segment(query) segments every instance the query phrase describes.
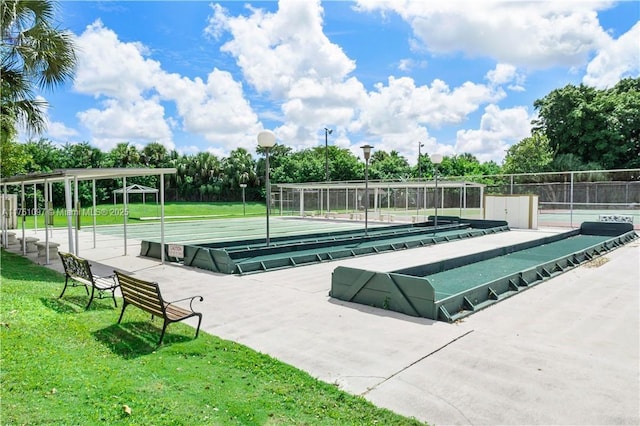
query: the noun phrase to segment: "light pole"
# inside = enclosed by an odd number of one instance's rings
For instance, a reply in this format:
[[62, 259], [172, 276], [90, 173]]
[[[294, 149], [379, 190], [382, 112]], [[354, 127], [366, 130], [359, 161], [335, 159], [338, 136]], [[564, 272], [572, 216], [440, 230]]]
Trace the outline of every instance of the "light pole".
[[245, 188], [248, 186], [246, 185], [248, 184], [242, 183], [239, 185], [242, 189], [242, 193], [243, 211], [243, 215], [246, 216], [246, 212], [245, 193]]
[[370, 157], [371, 150], [373, 146], [367, 144], [362, 146], [364, 156], [365, 160], [365, 192], [364, 196], [365, 200], [364, 206], [365, 212], [365, 236], [368, 236], [368, 205], [369, 201], [368, 186], [368, 164]]
[[[328, 135], [333, 133], [333, 129], [324, 128], [325, 132], [325, 179], [328, 185], [329, 181], [329, 172], [328, 149]], [[326, 192], [327, 190], [327, 196], [326, 200], [327, 202], [326, 207], [327, 213], [330, 209], [329, 204], [329, 188], [327, 184]]]
[[416, 222], [419, 222], [420, 198], [420, 193], [421, 171], [421, 166], [420, 162], [421, 154], [421, 148], [425, 145], [421, 142], [418, 142], [418, 182], [416, 199], [417, 207], [417, 211]]
[[276, 144], [276, 138], [272, 131], [264, 130], [259, 132], [257, 136], [258, 145], [265, 149], [265, 164], [266, 168], [265, 173], [266, 205], [266, 246], [270, 245], [269, 225], [270, 205], [270, 186], [269, 177], [270, 173], [269, 158], [269, 150]]
[[435, 181], [434, 198], [435, 209], [434, 222], [434, 227], [437, 227], [438, 209], [438, 170], [437, 165], [441, 163], [443, 159], [443, 155], [435, 153], [430, 156], [431, 161], [434, 165], [434, 177]]

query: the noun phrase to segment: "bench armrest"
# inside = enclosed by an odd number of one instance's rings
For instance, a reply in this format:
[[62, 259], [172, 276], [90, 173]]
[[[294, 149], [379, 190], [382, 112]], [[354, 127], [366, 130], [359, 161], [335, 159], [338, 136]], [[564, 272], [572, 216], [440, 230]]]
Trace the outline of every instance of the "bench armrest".
[[190, 301], [189, 306], [192, 312], [195, 312], [192, 307], [194, 300], [198, 299], [199, 302], [202, 302], [204, 300], [202, 296], [192, 296], [194, 297], [189, 297], [172, 301], [167, 303], [167, 306], [172, 305], [177, 303], [175, 302], [182, 302], [188, 300]]

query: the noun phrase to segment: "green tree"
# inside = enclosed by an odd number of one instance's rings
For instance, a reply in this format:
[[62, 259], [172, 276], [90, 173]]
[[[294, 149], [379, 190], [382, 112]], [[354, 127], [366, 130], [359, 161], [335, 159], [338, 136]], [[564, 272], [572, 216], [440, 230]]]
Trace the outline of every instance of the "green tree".
[[549, 144], [549, 141], [546, 135], [536, 131], [532, 136], [524, 138], [519, 142], [511, 146], [507, 151], [502, 169], [503, 173], [507, 174], [528, 173], [539, 173], [547, 170], [553, 159], [553, 152]]
[[14, 126], [21, 125], [29, 132], [40, 134], [46, 127], [45, 109], [49, 106], [46, 101], [36, 98], [37, 91], [43, 89], [51, 89], [72, 79], [76, 61], [74, 46], [71, 32], [59, 29], [54, 22], [55, 14], [55, 3], [49, 0], [3, 0], [0, 4], [2, 40], [1, 44], [2, 58], [0, 66], [0, 74], [2, 94], [1, 99], [1, 114], [14, 120]]
[[16, 132], [10, 116], [0, 115], [0, 125], [2, 129], [0, 133], [0, 176], [5, 177], [9, 177], [25, 171], [25, 165], [29, 162], [30, 158], [24, 146], [24, 145], [14, 142]]
[[199, 201], [211, 201], [216, 199], [221, 192], [222, 180], [224, 179], [224, 175], [221, 161], [214, 155], [208, 152], [200, 152], [193, 156], [188, 164], [187, 175], [192, 178], [192, 185], [198, 189]]
[[534, 102], [539, 118], [533, 122], [533, 130], [543, 132], [548, 138], [550, 146], [555, 155], [574, 154], [584, 163], [597, 163], [604, 168], [625, 168], [640, 164], [640, 79], [624, 79], [611, 89], [601, 90], [583, 85], [577, 86], [569, 85], [553, 91], [545, 97]]
[[389, 153], [385, 151], [378, 150], [373, 152], [370, 160], [369, 175], [371, 179], [395, 180], [402, 179], [407, 179], [410, 175], [410, 168], [406, 158], [400, 155], [397, 151], [393, 150]]
[[60, 168], [96, 168], [101, 166], [104, 155], [100, 149], [92, 146], [87, 142], [81, 142], [83, 143], [71, 144], [68, 143], [61, 148], [60, 153]]
[[622, 80], [608, 92], [613, 101], [613, 112], [610, 117], [609, 126], [616, 134], [620, 135], [620, 139], [623, 147], [620, 154], [628, 161], [617, 164], [619, 167], [628, 168], [640, 168], [640, 78], [628, 78]]
[[483, 175], [496, 175], [501, 173], [503, 168], [494, 161], [487, 161], [489, 162], [482, 163], [480, 168], [481, 172], [480, 174]]
[[325, 165], [324, 156], [321, 158], [313, 152], [316, 148], [312, 150], [304, 150], [293, 153], [285, 157], [281, 157], [276, 167], [271, 167], [272, 171], [271, 177], [273, 182], [284, 183], [319, 182], [325, 181]]
[[156, 142], [153, 142], [146, 145], [143, 149], [140, 155], [141, 161], [144, 165], [152, 167], [164, 167], [166, 163], [167, 151], [166, 147], [160, 143]]
[[[280, 155], [275, 163], [270, 160], [270, 165], [272, 170], [271, 177], [273, 182], [286, 183], [324, 182], [326, 178], [325, 169], [325, 152], [324, 147], [316, 147], [294, 152], [289, 152], [285, 155]], [[334, 146], [330, 146], [328, 151], [329, 161], [330, 181], [337, 181], [362, 179], [364, 167], [348, 149], [344, 149]], [[258, 164], [258, 176], [262, 178], [264, 171], [263, 159]]]
[[478, 159], [473, 155], [469, 153], [462, 153], [464, 154], [455, 155], [451, 157], [445, 157], [443, 160], [443, 164], [441, 169], [444, 174], [452, 176], [478, 175], [482, 174], [482, 168]]
[[[238, 148], [230, 152], [229, 156], [222, 160], [222, 168], [224, 172], [224, 179], [222, 183], [222, 187], [227, 199], [235, 199], [241, 196], [240, 184], [247, 184], [249, 188], [255, 187], [258, 181], [256, 173], [256, 164], [250, 153], [245, 148]], [[253, 194], [252, 189], [247, 192]]]
[[364, 175], [364, 164], [348, 149], [344, 149], [332, 146], [329, 151], [331, 160], [330, 167], [330, 172], [331, 180], [338, 181], [348, 181], [352, 180], [363, 179]]
[[578, 157], [574, 154], [559, 154], [553, 158], [553, 160], [548, 167], [549, 171], [556, 171], [560, 172], [573, 171], [596, 170], [601, 170], [602, 168], [599, 163], [585, 163]]
[[117, 144], [107, 155], [106, 165], [110, 167], [135, 167], [140, 165], [141, 155], [137, 148], [127, 142]]
[[26, 166], [26, 172], [48, 172], [61, 167], [62, 163], [61, 153], [60, 149], [47, 139], [41, 138], [37, 141], [30, 141], [23, 145], [29, 157], [29, 160]]
[[186, 156], [180, 154], [175, 150], [171, 150], [167, 155], [167, 166], [176, 169], [176, 174], [172, 174], [168, 175], [165, 183], [167, 188], [171, 190], [167, 192], [169, 199], [178, 200], [180, 196], [180, 189], [184, 179], [184, 171], [185, 169], [184, 164], [186, 161]]
[[[287, 158], [292, 152], [292, 148], [281, 144], [276, 143], [273, 147], [269, 149], [269, 165], [271, 170], [270, 179], [271, 183], [282, 182], [279, 180], [284, 174], [279, 174], [278, 169], [282, 170], [283, 164], [288, 161]], [[256, 152], [259, 157], [256, 163], [256, 174], [258, 181], [258, 186], [261, 187], [262, 198], [265, 198], [264, 192], [266, 161], [266, 150], [258, 145]]]

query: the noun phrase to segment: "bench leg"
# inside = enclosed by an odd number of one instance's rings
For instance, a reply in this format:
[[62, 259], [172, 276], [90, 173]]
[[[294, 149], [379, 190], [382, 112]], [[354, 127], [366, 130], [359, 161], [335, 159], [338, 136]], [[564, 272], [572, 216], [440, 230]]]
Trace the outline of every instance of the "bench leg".
[[85, 306], [85, 310], [89, 308], [93, 300], [95, 291], [95, 287], [93, 285], [92, 288], [90, 298], [88, 303], [86, 307]]
[[202, 318], [202, 314], [198, 314], [198, 325], [196, 331], [195, 338], [199, 337], [198, 336], [201, 323]]
[[120, 324], [121, 321], [126, 307], [127, 307], [128, 303], [125, 301], [123, 301], [123, 305], [121, 313], [118, 320], [118, 324]]
[[[68, 285], [70, 279], [69, 276], [66, 276], [65, 279], [65, 284], [59, 298], [63, 298], [62, 297], [64, 294]], [[79, 286], [71, 279], [71, 287], [74, 287]], [[84, 287], [87, 294], [88, 296], [89, 294], [87, 287], [84, 284], [83, 286]]]
[[66, 290], [68, 283], [69, 278], [67, 275], [65, 278], [65, 282], [64, 287], [59, 297], [60, 298], [62, 298]]
[[169, 321], [165, 319], [164, 322], [162, 330], [158, 344], [159, 345], [163, 344], [162, 343], [163, 338], [167, 327], [169, 323]]

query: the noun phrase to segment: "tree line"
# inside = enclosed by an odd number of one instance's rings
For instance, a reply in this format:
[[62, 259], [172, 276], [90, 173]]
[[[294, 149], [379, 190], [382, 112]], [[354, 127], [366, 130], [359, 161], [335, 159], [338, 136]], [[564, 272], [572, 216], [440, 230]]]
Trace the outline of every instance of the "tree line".
[[[49, 172], [56, 169], [73, 168], [145, 167], [154, 168], [175, 168], [177, 173], [165, 176], [165, 196], [167, 201], [240, 201], [242, 196], [241, 184], [246, 184], [245, 193], [247, 201], [264, 200], [265, 162], [262, 149], [258, 147], [255, 154], [258, 159], [244, 148], [238, 148], [230, 152], [229, 156], [221, 158], [207, 152], [192, 154], [181, 154], [174, 150], [169, 151], [160, 143], [151, 143], [139, 150], [135, 145], [125, 142], [121, 143], [108, 152], [104, 152], [86, 142], [59, 146], [45, 139], [20, 144], [26, 159], [22, 169], [23, 173]], [[334, 146], [313, 148], [297, 151], [283, 145], [277, 145], [270, 149], [270, 176], [272, 183], [291, 183], [322, 182], [326, 180], [325, 160], [328, 156], [329, 181], [347, 181], [364, 180], [364, 163], [349, 150]], [[371, 156], [369, 168], [369, 178], [373, 180], [391, 180], [432, 179], [435, 170], [428, 154], [421, 154], [419, 164], [410, 167], [407, 159], [395, 152], [375, 151]], [[464, 154], [444, 158], [437, 171], [441, 175], [455, 176], [470, 175], [491, 175], [500, 173], [500, 166], [493, 162], [481, 163], [472, 155]], [[96, 196], [98, 202], [110, 202], [113, 190], [122, 188], [122, 179], [104, 179], [96, 182]], [[128, 177], [127, 185], [135, 183], [156, 188], [159, 184], [159, 176]], [[84, 206], [91, 202], [92, 190], [90, 181], [80, 184], [80, 201]], [[62, 185], [57, 183], [54, 187], [54, 203], [62, 202], [64, 198]]]

